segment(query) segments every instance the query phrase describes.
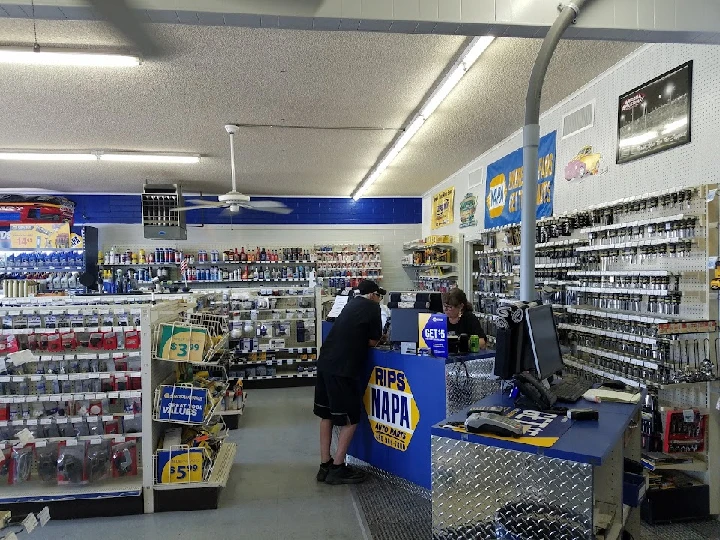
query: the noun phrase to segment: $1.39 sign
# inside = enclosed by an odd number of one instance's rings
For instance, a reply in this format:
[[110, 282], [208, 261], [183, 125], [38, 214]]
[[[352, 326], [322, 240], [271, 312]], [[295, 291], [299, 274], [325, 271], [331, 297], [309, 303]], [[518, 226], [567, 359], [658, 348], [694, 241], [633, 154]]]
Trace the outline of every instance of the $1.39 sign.
[[161, 324], [160, 335], [157, 346], [157, 357], [169, 360], [195, 362], [202, 361], [205, 348], [209, 337], [207, 333], [204, 329], [195, 327], [189, 327], [173, 324]]
[[433, 356], [447, 358], [448, 354], [447, 317], [443, 314], [428, 314], [418, 313], [419, 343], [419, 349], [429, 349]]

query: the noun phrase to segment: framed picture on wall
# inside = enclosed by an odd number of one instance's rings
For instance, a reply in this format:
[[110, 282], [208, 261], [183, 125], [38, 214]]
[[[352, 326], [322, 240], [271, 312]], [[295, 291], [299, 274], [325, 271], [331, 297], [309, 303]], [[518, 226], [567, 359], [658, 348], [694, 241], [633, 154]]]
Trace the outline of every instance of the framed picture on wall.
[[618, 107], [618, 130], [617, 163], [622, 164], [691, 142], [691, 108], [692, 74], [693, 62], [690, 61], [620, 96]]

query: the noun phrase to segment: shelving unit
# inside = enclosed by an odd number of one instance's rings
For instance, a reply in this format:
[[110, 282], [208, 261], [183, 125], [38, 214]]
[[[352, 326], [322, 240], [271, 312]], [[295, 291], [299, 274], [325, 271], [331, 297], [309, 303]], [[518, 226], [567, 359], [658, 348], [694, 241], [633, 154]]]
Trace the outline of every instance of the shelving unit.
[[[29, 479], [16, 484], [6, 484], [0, 490], [0, 499], [6, 506], [47, 503], [61, 515], [98, 515], [112, 498], [116, 514], [142, 512], [143, 462], [141, 458], [145, 430], [144, 411], [144, 385], [147, 374], [143, 369], [142, 357], [149, 344], [150, 307], [146, 305], [118, 306], [108, 304], [39, 306], [29, 301], [38, 299], [5, 299], [3, 303], [28, 302], [25, 306], [0, 306], [0, 316], [4, 327], [0, 331], [0, 343], [6, 345], [12, 337], [14, 353], [7, 349], [0, 353], [0, 405], [0, 444], [7, 459], [13, 460], [12, 448], [28, 448], [28, 442], [36, 447], [27, 455]], [[38, 465], [47, 450], [52, 457], [65, 448], [82, 448], [83, 462], [92, 454], [105, 455], [104, 461], [94, 462], [91, 476], [89, 461], [80, 477], [66, 476], [58, 472], [50, 474]], [[137, 474], [118, 474], [111, 456], [119, 448], [128, 448], [134, 464], [129, 468]], [[59, 337], [61, 346], [56, 350], [45, 341], [35, 340], [36, 336]], [[68, 510], [68, 501], [83, 499], [83, 508]], [[48, 329], [49, 324], [64, 325], [63, 320], [68, 326]], [[58, 479], [69, 479], [70, 483], [64, 484]], [[29, 322], [38, 327], [28, 329]], [[79, 323], [70, 328], [71, 321]]]
[[355, 287], [364, 279], [379, 281], [383, 280], [381, 252], [380, 246], [376, 244], [324, 244], [314, 246], [314, 256], [316, 263], [316, 278], [323, 286], [327, 294], [333, 296], [348, 287]]
[[462, 282], [461, 269], [458, 262], [462, 259], [462, 241], [455, 243], [453, 237], [448, 235], [436, 235], [403, 244], [403, 249], [406, 253], [401, 260], [401, 264], [408, 272], [414, 284], [415, 290], [445, 292]]
[[[96, 279], [98, 270], [97, 264], [98, 248], [98, 231], [95, 227], [84, 226], [75, 229], [82, 240], [82, 245], [70, 245], [66, 248], [50, 249], [28, 249], [24, 248], [0, 249], [0, 286], [7, 282], [9, 290], [1, 292], [7, 297], [20, 297], [29, 295], [26, 284], [23, 292], [23, 282], [33, 282], [37, 284], [37, 293], [49, 293], [57, 291], [74, 291], [81, 292], [87, 290], [79, 281], [80, 274], [86, 272]], [[13, 281], [16, 288], [12, 289]]]
[[228, 349], [229, 331], [227, 315], [219, 314], [206, 296], [194, 305], [166, 302], [154, 307], [152, 348], [149, 359], [151, 378], [146, 394], [152, 393], [153, 413], [145, 418], [152, 436], [152, 445], [146, 445], [144, 459], [153, 466], [144, 476], [145, 512], [204, 509], [217, 507], [220, 489], [226, 485], [237, 448], [235, 444], [225, 441], [227, 429], [224, 419], [229, 414], [220, 414], [229, 385], [227, 366], [230, 357]]
[[314, 384], [320, 335], [321, 314], [316, 307], [320, 305], [321, 292], [319, 288], [294, 288], [269, 290], [260, 288], [256, 289], [228, 290], [213, 296], [213, 305], [228, 315], [230, 323], [230, 341], [232, 356], [229, 367], [229, 374], [241, 380], [247, 388], [260, 387], [281, 387]]
[[118, 272], [125, 279], [141, 288], [150, 286], [152, 278], [157, 277], [168, 287], [182, 287], [186, 285], [193, 288], [212, 289], [247, 284], [295, 282], [309, 284], [315, 277], [315, 257], [310, 247], [284, 247], [268, 246], [259, 248], [242, 247], [206, 246], [196, 248], [178, 245], [158, 247], [116, 246], [103, 252], [100, 267], [104, 273], [107, 289], [118, 283]]

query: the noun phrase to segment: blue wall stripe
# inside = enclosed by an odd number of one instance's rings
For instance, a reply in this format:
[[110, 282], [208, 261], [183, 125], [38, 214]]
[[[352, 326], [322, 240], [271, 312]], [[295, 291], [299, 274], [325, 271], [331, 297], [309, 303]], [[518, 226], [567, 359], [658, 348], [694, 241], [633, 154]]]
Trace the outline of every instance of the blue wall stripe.
[[[244, 209], [239, 215], [231, 217], [220, 215], [223, 209], [202, 209], [187, 212], [187, 224], [254, 224], [277, 225], [308, 225], [312, 224], [331, 225], [395, 224], [418, 224], [422, 222], [422, 198], [363, 198], [356, 202], [349, 198], [259, 198], [255, 200], [279, 200], [294, 210], [291, 214], [281, 215]], [[139, 224], [141, 220], [141, 198], [137, 195], [63, 195], [76, 203], [75, 216], [75, 223], [80, 224], [90, 223], [107, 224]], [[199, 200], [199, 197], [187, 197], [186, 200]], [[203, 200], [216, 200], [206, 196]]]

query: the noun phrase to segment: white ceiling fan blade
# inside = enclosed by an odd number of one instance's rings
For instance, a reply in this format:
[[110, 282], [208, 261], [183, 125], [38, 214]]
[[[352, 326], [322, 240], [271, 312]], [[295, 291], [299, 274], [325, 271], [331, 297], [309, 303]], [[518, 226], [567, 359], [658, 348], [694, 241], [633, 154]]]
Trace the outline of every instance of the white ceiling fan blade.
[[181, 212], [198, 209], [213, 209], [226, 207], [226, 205], [222, 203], [206, 203], [208, 204], [203, 204], [192, 206], [180, 207], [172, 208], [170, 211]]
[[245, 208], [260, 211], [270, 212], [280, 214], [290, 214], [293, 210], [282, 203], [278, 201], [252, 201], [252, 200], [241, 205]]
[[226, 203], [217, 201], [198, 199], [192, 199], [190, 200], [185, 200], [186, 204], [191, 205], [200, 205], [204, 206], [209, 205], [214, 205], [219, 207], [227, 205]]

